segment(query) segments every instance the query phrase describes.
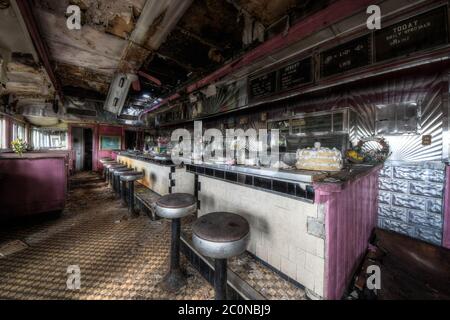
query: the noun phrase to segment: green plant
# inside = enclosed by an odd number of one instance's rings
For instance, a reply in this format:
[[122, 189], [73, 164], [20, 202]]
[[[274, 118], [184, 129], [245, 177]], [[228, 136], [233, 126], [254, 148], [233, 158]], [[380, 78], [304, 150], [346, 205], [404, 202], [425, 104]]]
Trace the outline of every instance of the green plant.
[[11, 142], [11, 144], [13, 151], [21, 156], [26, 151], [28, 146], [26, 142], [24, 140], [20, 139], [16, 139]]

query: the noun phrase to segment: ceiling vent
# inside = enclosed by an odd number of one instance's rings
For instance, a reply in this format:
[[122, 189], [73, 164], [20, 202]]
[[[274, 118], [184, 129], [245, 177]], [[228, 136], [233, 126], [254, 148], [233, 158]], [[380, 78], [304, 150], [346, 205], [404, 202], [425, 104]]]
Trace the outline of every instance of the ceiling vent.
[[95, 110], [85, 109], [73, 108], [69, 107], [66, 109], [66, 113], [69, 115], [84, 116], [91, 117], [95, 117], [97, 116], [97, 112]]
[[110, 86], [107, 98], [104, 105], [104, 110], [119, 115], [121, 112], [125, 102], [130, 86], [132, 82], [138, 79], [136, 75], [132, 74], [126, 74], [120, 73], [122, 74], [116, 74]]

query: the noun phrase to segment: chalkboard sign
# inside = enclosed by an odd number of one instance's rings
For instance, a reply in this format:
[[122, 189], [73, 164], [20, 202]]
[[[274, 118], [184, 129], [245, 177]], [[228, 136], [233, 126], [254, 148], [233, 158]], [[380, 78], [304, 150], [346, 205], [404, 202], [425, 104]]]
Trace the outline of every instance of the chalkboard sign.
[[250, 92], [250, 96], [253, 98], [257, 98], [266, 96], [271, 94], [275, 92], [276, 90], [276, 71], [269, 73], [259, 77], [251, 79], [249, 85]]
[[446, 7], [440, 7], [388, 27], [382, 29], [375, 32], [374, 38], [376, 51], [375, 57], [376, 61], [381, 61], [409, 54], [414, 52], [431, 48], [448, 43], [448, 17]]
[[320, 55], [320, 71], [321, 77], [325, 77], [344, 72], [353, 69], [365, 66], [371, 64], [371, 55], [370, 36], [366, 35], [343, 44], [323, 52]]
[[297, 86], [303, 84], [310, 83], [312, 80], [312, 58], [310, 57], [305, 59], [288, 65], [284, 67], [279, 70], [279, 76], [280, 90], [286, 90]]
[[120, 150], [121, 148], [121, 136], [100, 136], [100, 150]]

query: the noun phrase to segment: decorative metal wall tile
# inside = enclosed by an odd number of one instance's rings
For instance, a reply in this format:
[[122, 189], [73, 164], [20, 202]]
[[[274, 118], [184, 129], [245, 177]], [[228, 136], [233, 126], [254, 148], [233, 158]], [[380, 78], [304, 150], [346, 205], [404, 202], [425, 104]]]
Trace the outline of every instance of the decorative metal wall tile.
[[391, 204], [391, 194], [389, 193], [380, 191], [379, 194], [379, 203], [386, 204]]
[[420, 210], [426, 210], [426, 200], [422, 198], [410, 196], [399, 195], [395, 194], [392, 198], [392, 205], [405, 208]]
[[393, 178], [398, 179], [417, 180], [421, 181], [425, 181], [426, 179], [426, 175], [424, 171], [422, 170], [417, 170], [417, 167], [394, 167]]
[[425, 196], [429, 197], [442, 198], [443, 192], [443, 185], [426, 183], [411, 182], [410, 185], [410, 193], [414, 195]]
[[421, 239], [425, 241], [440, 245], [442, 241], [442, 234], [438, 231], [436, 229], [422, 228], [417, 228], [417, 238]]
[[383, 219], [383, 228], [386, 229], [404, 234], [412, 236], [414, 232], [412, 227], [406, 223], [403, 223], [396, 220], [388, 219]]
[[439, 214], [428, 213], [423, 211], [415, 211], [412, 210], [408, 211], [409, 221], [414, 224], [433, 228], [438, 229], [442, 227], [442, 216]]
[[393, 167], [385, 165], [380, 172], [379, 176], [382, 177], [387, 178], [391, 178], [393, 173]]
[[425, 175], [427, 176], [427, 180], [431, 182], [439, 183], [443, 183], [445, 180], [445, 174], [443, 170], [431, 170], [429, 169], [425, 171]]
[[445, 168], [442, 166], [429, 166], [423, 163], [419, 163], [416, 165], [407, 164], [402, 166], [402, 163], [394, 162], [388, 167], [392, 167], [392, 175], [390, 179], [388, 176], [390, 171], [386, 170], [384, 176], [380, 178], [379, 215], [379, 227], [390, 230], [403, 233], [416, 238], [436, 244], [440, 244], [439, 242], [442, 237], [442, 202], [444, 185], [443, 183]]
[[432, 200], [428, 200], [427, 205], [428, 212], [436, 213], [437, 214], [441, 214], [442, 212], [442, 200], [438, 199], [434, 199]]
[[391, 218], [405, 222], [408, 222], [408, 214], [406, 209], [399, 208], [381, 205], [379, 207], [378, 213], [382, 216], [384, 216], [388, 218]]
[[382, 190], [394, 192], [403, 193], [407, 193], [408, 191], [408, 182], [406, 181], [389, 179], [385, 179], [381, 178], [379, 181], [379, 188]]

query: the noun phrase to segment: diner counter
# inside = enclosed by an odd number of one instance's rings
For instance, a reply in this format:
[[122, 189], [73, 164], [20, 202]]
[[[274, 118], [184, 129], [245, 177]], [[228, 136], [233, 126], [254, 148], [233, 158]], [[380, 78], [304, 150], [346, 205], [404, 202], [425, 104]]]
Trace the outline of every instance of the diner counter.
[[59, 211], [64, 208], [66, 199], [67, 192], [69, 160], [69, 151], [64, 152], [29, 152], [25, 153], [21, 156], [14, 153], [0, 153], [0, 205], [1, 209], [0, 219], [5, 219], [14, 218], [19, 216], [30, 215], [53, 211]]
[[142, 171], [144, 175], [143, 179], [137, 181], [159, 195], [165, 195], [170, 193], [179, 192], [194, 194], [194, 177], [186, 172], [185, 168], [176, 167], [169, 159], [161, 157], [157, 157], [129, 152], [119, 152], [116, 157], [117, 161], [126, 165], [138, 171]]

